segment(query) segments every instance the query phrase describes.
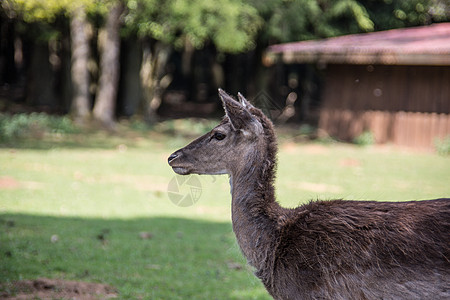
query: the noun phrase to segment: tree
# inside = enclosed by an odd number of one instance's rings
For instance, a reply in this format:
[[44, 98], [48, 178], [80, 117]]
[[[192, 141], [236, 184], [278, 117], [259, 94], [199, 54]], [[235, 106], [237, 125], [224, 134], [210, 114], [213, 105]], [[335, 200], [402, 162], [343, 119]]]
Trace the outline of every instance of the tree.
[[[215, 55], [225, 57], [222, 53], [234, 54], [249, 51], [241, 56], [250, 70], [246, 78], [248, 91], [255, 93], [267, 85], [264, 67], [261, 63], [262, 53], [269, 44], [327, 37], [345, 34], [425, 24], [435, 21], [448, 21], [446, 0], [261, 0], [164, 0], [3, 0], [0, 7], [6, 11], [14, 11], [15, 18], [40, 26], [27, 26], [27, 30], [35, 30], [34, 27], [46, 28], [45, 33], [38, 37], [46, 41], [38, 51], [43, 57], [34, 61], [48, 65], [31, 64], [35, 69], [48, 70], [43, 75], [50, 76], [46, 48], [63, 35], [61, 27], [54, 21], [64, 19], [64, 31], [70, 26], [72, 62], [71, 73], [73, 95], [71, 112], [76, 121], [83, 123], [91, 117], [90, 85], [90, 45], [95, 36], [89, 36], [88, 29], [94, 26], [94, 33], [98, 27], [105, 26], [99, 37], [100, 73], [96, 99], [92, 115], [108, 128], [113, 126], [118, 86], [120, 34], [132, 41], [137, 38], [140, 46], [134, 50], [143, 57], [135, 61], [133, 66], [140, 65], [140, 84], [136, 86], [143, 89], [142, 94], [146, 119], [151, 122], [156, 119], [155, 111], [161, 102], [164, 90], [172, 80], [165, 68], [173, 50], [183, 51], [183, 73], [189, 73], [194, 51], [206, 46]], [[48, 87], [44, 84], [34, 84], [42, 95], [48, 94]], [[216, 61], [213, 65], [216, 71], [220, 64]], [[52, 80], [39, 78], [48, 83]], [[33, 41], [39, 40], [33, 35]]]
[[89, 87], [90, 79], [87, 66], [89, 58], [89, 40], [87, 34], [87, 22], [86, 15], [87, 11], [94, 9], [94, 0], [81, 0], [77, 1], [63, 0], [48, 0], [44, 1], [36, 0], [11, 0], [12, 8], [22, 17], [25, 22], [32, 23], [53, 23], [58, 16], [65, 14], [71, 19], [70, 26], [72, 58], [71, 73], [72, 87], [73, 93], [72, 97], [71, 112], [76, 122], [83, 124], [89, 118], [90, 114], [90, 100]]
[[365, 8], [359, 1], [355, 0], [266, 0], [262, 1], [256, 0], [249, 0], [249, 4], [256, 8], [263, 21], [262, 25], [257, 33], [256, 42], [256, 46], [249, 57], [252, 61], [249, 79], [246, 86], [248, 98], [256, 97], [258, 92], [264, 90], [268, 85], [268, 69], [261, 63], [264, 51], [271, 44], [321, 38], [354, 32], [364, 32], [373, 30], [373, 25]]
[[145, 109], [146, 118], [149, 122], [154, 121], [155, 111], [161, 102], [162, 93], [170, 80], [165, 71], [165, 66], [172, 48], [178, 49], [189, 48], [199, 49], [209, 42], [213, 43], [219, 51], [224, 52], [234, 53], [251, 49], [255, 46], [255, 36], [261, 24], [261, 20], [256, 9], [240, 0], [194, 0], [190, 1], [178, 0], [159, 1], [155, 0], [128, 0], [127, 4], [128, 12], [125, 18], [125, 22], [128, 34], [136, 34], [141, 40], [143, 47], [143, 55], [141, 73], [142, 85], [144, 89]]
[[400, 27], [426, 25], [432, 22], [442, 22], [448, 20], [448, 0], [411, 0], [407, 1], [399, 0], [268, 0], [262, 1], [250, 0], [251, 5], [255, 7], [264, 20], [264, 24], [259, 33], [260, 41], [269, 41], [269, 43], [289, 42], [310, 39], [322, 38], [354, 33], [391, 29]]
[[119, 33], [120, 27], [120, 16], [124, 9], [122, 1], [108, 1], [82, 0], [78, 1], [64, 0], [14, 0], [15, 9], [20, 13], [26, 22], [32, 22], [41, 21], [51, 23], [58, 15], [65, 14], [70, 18], [70, 25], [72, 56], [72, 65], [71, 70], [73, 97], [72, 98], [71, 113], [76, 122], [83, 124], [88, 120], [91, 114], [91, 107], [89, 90], [90, 80], [88, 65], [90, 54], [89, 38], [87, 34], [88, 23], [87, 18], [87, 13], [106, 14], [107, 18], [104, 33], [104, 38], [101, 42], [100, 56], [101, 63], [99, 88], [92, 116], [105, 126], [112, 127], [114, 116], [115, 100], [118, 88], [119, 56], [120, 37]]
[[397, 0], [360, 0], [366, 8], [375, 25], [375, 30], [384, 30], [396, 28], [425, 25], [435, 22], [443, 22], [448, 21], [450, 14], [448, 9], [449, 5], [449, 0], [411, 0], [407, 1]]
[[272, 43], [288, 42], [327, 37], [350, 33], [372, 31], [374, 28], [368, 13], [361, 1], [353, 0], [270, 0], [264, 1], [250, 0], [251, 4], [256, 7], [259, 13], [264, 18], [264, 24], [259, 33], [259, 42], [265, 45]]
[[87, 34], [87, 26], [86, 13], [84, 8], [80, 6], [73, 11], [70, 25], [72, 56], [71, 72], [73, 96], [71, 106], [71, 111], [76, 123], [83, 124], [90, 118], [90, 95], [89, 91], [90, 75], [87, 67], [90, 54], [89, 40]]
[[[240, 0], [218, 0], [214, 2], [207, 0], [194, 0], [190, 1], [176, 0], [161, 1], [155, 0], [125, 0], [127, 12], [124, 16], [125, 29], [124, 33], [138, 36], [142, 44], [143, 55], [140, 74], [146, 100], [146, 108], [148, 120], [154, 119], [154, 112], [161, 101], [162, 92], [169, 82], [165, 68], [171, 49], [180, 49], [191, 44], [193, 48], [201, 48], [207, 43], [213, 43], [220, 52], [236, 52], [250, 49], [255, 46], [254, 38], [261, 23], [256, 9]], [[115, 100], [118, 86], [120, 23], [123, 7], [120, 0], [83, 0], [79, 1], [63, 0], [11, 0], [26, 22], [44, 21], [51, 23], [58, 14], [64, 14], [71, 19], [72, 63], [72, 79], [74, 94], [72, 105], [72, 115], [82, 123], [88, 117], [90, 107], [88, 90], [89, 78], [86, 65], [89, 55], [89, 41], [86, 35], [87, 20], [86, 16], [90, 11], [107, 18], [104, 33], [100, 38], [100, 76], [96, 100], [94, 104], [93, 116], [103, 124], [111, 128], [114, 121]]]
[[100, 36], [100, 75], [98, 91], [93, 111], [93, 115], [96, 121], [109, 128], [113, 128], [114, 124], [115, 106], [118, 88], [119, 78], [119, 62], [120, 40], [119, 30], [121, 23], [121, 16], [124, 10], [123, 4], [119, 1], [115, 3], [112, 3], [108, 13], [104, 30]]
[[[443, 4], [446, 0], [413, 0], [409, 1], [397, 0], [263, 0], [249, 0], [250, 4], [257, 9], [259, 14], [264, 20], [263, 25], [258, 32], [256, 46], [254, 53], [253, 74], [247, 88], [249, 97], [255, 96], [255, 91], [259, 91], [268, 85], [266, 71], [261, 62], [264, 49], [271, 44], [331, 37], [340, 35], [367, 32], [409, 26], [425, 25], [435, 21], [446, 21], [444, 10], [448, 5]], [[303, 78], [309, 75], [304, 74]], [[309, 85], [305, 81], [305, 86]]]

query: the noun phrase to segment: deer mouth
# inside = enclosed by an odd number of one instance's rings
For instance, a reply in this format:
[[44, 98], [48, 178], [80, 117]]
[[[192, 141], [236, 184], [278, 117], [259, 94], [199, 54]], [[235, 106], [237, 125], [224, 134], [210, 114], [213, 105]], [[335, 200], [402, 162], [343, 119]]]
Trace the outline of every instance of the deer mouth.
[[190, 169], [187, 168], [180, 165], [177, 165], [176, 162], [177, 158], [179, 158], [180, 154], [176, 152], [169, 156], [168, 161], [169, 164], [172, 168], [174, 172], [180, 175], [187, 175], [191, 173]]
[[178, 174], [181, 175], [186, 175], [190, 174], [190, 170], [186, 168], [182, 167], [174, 166], [172, 166], [173, 171]]

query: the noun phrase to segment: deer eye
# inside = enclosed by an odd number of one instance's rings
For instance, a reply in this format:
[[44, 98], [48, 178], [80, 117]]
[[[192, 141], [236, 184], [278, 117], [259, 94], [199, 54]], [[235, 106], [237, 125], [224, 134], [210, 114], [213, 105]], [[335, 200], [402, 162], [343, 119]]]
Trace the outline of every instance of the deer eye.
[[219, 132], [215, 132], [213, 136], [214, 139], [218, 140], [222, 140], [227, 136], [224, 134]]

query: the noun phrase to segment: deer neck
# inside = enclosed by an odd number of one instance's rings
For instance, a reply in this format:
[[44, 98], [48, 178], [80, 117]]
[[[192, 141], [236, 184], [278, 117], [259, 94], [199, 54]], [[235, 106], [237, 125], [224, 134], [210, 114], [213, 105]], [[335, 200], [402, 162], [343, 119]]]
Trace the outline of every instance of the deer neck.
[[238, 242], [249, 263], [257, 269], [261, 269], [266, 262], [268, 252], [272, 248], [274, 240], [277, 223], [280, 218], [282, 209], [275, 200], [275, 192], [273, 184], [275, 164], [274, 159], [268, 159], [252, 153], [252, 157], [245, 160], [245, 164], [240, 164], [230, 176], [232, 200], [232, 218], [233, 228]]

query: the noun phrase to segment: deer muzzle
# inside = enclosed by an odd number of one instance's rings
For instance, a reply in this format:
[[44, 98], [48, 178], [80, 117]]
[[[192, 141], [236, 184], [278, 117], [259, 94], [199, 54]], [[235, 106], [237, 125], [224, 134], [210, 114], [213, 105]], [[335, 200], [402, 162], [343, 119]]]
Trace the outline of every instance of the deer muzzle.
[[190, 170], [185, 166], [183, 166], [179, 159], [182, 154], [178, 151], [175, 152], [169, 156], [168, 161], [168, 163], [172, 168], [174, 172], [180, 175], [186, 175], [190, 174]]

